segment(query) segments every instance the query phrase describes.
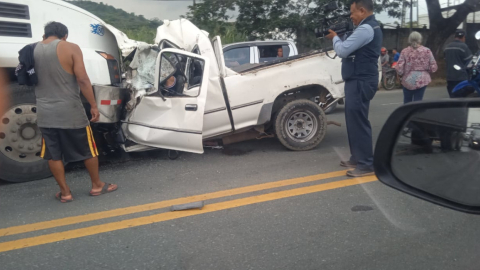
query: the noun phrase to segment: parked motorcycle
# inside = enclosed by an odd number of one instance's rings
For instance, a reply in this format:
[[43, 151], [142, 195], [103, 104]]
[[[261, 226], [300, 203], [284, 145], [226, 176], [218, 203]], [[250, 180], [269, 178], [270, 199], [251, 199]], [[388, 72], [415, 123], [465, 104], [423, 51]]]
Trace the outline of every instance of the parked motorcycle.
[[389, 68], [384, 72], [381, 82], [382, 80], [382, 85], [386, 90], [390, 90], [394, 89], [396, 85], [397, 73], [395, 68]]
[[[480, 50], [474, 56], [471, 62], [467, 66], [467, 71], [469, 75], [469, 80], [464, 81], [458, 84], [452, 91], [454, 97], [480, 97]], [[475, 38], [480, 41], [480, 31], [476, 33]], [[461, 67], [457, 65], [453, 65], [456, 70], [461, 70]]]

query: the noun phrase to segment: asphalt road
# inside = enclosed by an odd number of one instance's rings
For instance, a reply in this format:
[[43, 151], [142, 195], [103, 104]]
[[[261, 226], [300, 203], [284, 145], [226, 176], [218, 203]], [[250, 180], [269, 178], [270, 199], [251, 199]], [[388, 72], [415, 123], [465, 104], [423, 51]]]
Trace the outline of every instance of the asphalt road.
[[[344, 176], [343, 168], [338, 166], [340, 159], [347, 158], [349, 153], [342, 105], [327, 118], [342, 123], [343, 127], [329, 126], [325, 139], [316, 150], [305, 152], [288, 152], [274, 139], [245, 142], [229, 146], [224, 149], [207, 149], [203, 155], [183, 154], [175, 161], [168, 160], [165, 152], [154, 152], [135, 156], [126, 162], [115, 161], [101, 166], [102, 181], [118, 183], [120, 189], [114, 193], [96, 197], [88, 197], [89, 181], [86, 171], [79, 167], [68, 170], [67, 177], [76, 201], [68, 204], [61, 204], [53, 198], [58, 189], [53, 178], [33, 182], [0, 186], [0, 269], [3, 269], [272, 269], [478, 269], [480, 242], [480, 217], [456, 212], [414, 198], [387, 187], [372, 177], [351, 180]], [[371, 105], [370, 112], [375, 140], [383, 124], [392, 111], [402, 103], [402, 91], [378, 92]], [[205, 207], [201, 210], [169, 212], [170, 205], [205, 200]], [[445, 88], [428, 88], [425, 99], [438, 99], [447, 97]]]

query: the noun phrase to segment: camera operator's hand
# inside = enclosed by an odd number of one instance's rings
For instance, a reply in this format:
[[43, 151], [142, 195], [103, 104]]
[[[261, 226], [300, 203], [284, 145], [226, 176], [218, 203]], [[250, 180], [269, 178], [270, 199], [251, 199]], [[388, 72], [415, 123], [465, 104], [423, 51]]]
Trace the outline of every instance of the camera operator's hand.
[[325, 36], [327, 38], [331, 40], [334, 40], [332, 39], [336, 36], [338, 36], [337, 33], [330, 29], [329, 32], [329, 34]]

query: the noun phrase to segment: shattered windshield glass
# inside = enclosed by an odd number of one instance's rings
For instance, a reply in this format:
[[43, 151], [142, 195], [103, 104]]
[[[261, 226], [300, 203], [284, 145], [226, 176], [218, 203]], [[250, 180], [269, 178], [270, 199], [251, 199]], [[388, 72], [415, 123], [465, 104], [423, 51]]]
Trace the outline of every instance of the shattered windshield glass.
[[159, 52], [149, 46], [151, 45], [146, 44], [146, 45], [138, 47], [137, 52], [134, 57], [129, 67], [137, 71], [136, 76], [133, 77], [131, 82], [134, 89], [140, 90], [143, 89], [149, 89], [153, 86], [155, 79], [155, 68], [156, 60]]
[[159, 83], [161, 83], [164, 81], [174, 73], [175, 73], [175, 68], [173, 65], [171, 60], [175, 60], [175, 58], [174, 54], [167, 53], [163, 53], [162, 56], [160, 64], [160, 76]]

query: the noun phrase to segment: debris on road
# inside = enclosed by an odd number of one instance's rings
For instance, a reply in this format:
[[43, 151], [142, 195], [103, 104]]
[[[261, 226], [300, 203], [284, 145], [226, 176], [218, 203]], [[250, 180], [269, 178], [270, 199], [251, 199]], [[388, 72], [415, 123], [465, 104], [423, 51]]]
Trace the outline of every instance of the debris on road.
[[334, 121], [327, 121], [327, 125], [333, 125], [341, 127], [342, 126], [341, 123]]
[[204, 201], [198, 201], [200, 202], [195, 202], [178, 205], [175, 205], [171, 206], [171, 211], [177, 211], [195, 209], [199, 209], [203, 208], [204, 204]]

